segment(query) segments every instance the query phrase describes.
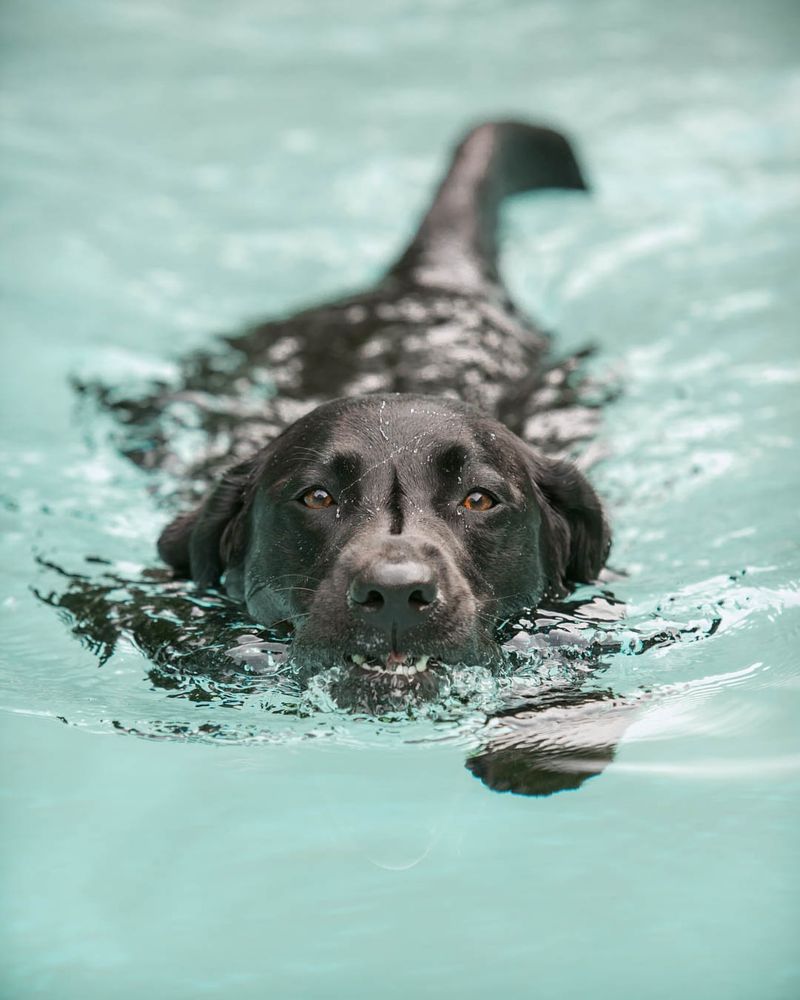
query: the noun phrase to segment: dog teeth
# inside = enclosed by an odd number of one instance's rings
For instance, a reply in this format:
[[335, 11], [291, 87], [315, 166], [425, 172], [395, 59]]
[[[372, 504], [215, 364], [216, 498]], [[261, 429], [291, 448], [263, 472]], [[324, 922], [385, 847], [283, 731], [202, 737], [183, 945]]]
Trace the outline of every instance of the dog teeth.
[[430, 656], [424, 655], [409, 663], [399, 663], [391, 667], [378, 663], [369, 663], [364, 656], [357, 654], [350, 654], [350, 660], [361, 668], [372, 672], [391, 675], [412, 676], [426, 671]]

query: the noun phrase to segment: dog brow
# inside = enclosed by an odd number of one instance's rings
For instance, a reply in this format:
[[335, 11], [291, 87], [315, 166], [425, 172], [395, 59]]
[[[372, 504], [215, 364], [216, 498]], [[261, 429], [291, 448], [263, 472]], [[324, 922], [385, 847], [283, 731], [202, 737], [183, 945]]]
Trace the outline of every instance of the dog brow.
[[345, 452], [336, 452], [331, 456], [328, 464], [332, 472], [343, 481], [350, 480], [354, 480], [360, 477], [363, 471], [363, 461], [362, 457], [358, 452], [352, 451]]
[[340, 451], [334, 453], [327, 464], [343, 491], [350, 490], [360, 481], [364, 474], [364, 464], [363, 457], [356, 451]]
[[452, 441], [440, 444], [436, 449], [434, 453], [434, 460], [442, 471], [446, 474], [452, 475], [460, 472], [467, 461], [468, 457], [468, 448], [461, 442]]

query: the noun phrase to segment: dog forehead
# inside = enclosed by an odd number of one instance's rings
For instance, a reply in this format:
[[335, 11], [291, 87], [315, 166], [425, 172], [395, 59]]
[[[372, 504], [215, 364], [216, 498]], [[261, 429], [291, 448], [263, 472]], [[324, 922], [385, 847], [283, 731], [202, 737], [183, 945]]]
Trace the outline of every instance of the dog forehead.
[[394, 452], [413, 455], [434, 450], [444, 442], [458, 443], [466, 449], [479, 444], [475, 429], [476, 414], [463, 404], [444, 398], [396, 394], [349, 398], [322, 405], [302, 419], [298, 427], [298, 439], [304, 444], [315, 443], [318, 458], [345, 453], [384, 458]]
[[433, 441], [444, 436], [451, 437], [455, 434], [462, 436], [466, 441], [470, 439], [474, 415], [461, 403], [446, 398], [393, 394], [382, 396], [368, 396], [349, 401], [351, 405], [342, 408], [337, 423], [342, 432], [356, 435], [363, 440], [404, 443], [419, 438]]
[[510, 431], [478, 410], [457, 400], [407, 394], [390, 394], [347, 398], [323, 404], [299, 420], [284, 437], [270, 464], [273, 475], [324, 479], [336, 484], [359, 483], [362, 490], [382, 489], [397, 477], [404, 488], [425, 487], [434, 478], [458, 473], [471, 467], [489, 467], [516, 479], [518, 442]]

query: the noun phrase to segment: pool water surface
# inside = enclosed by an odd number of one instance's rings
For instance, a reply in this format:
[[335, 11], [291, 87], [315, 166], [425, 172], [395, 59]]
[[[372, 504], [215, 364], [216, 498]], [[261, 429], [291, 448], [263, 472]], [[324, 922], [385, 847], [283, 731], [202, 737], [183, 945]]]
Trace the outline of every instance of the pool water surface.
[[[800, 10], [794, 2], [505, 0], [256, 3], [7, 0], [2, 11], [2, 364], [0, 464], [0, 689], [3, 807], [0, 996], [12, 998], [199, 997], [506, 997], [722, 1000], [792, 1000], [800, 994], [798, 836], [800, 832], [800, 533], [798, 468], [800, 263]], [[606, 501], [615, 534], [613, 591], [628, 612], [589, 686], [636, 708], [619, 724], [603, 709], [617, 749], [601, 774], [547, 798], [497, 793], [465, 768], [505, 690], [497, 677], [465, 667], [433, 708], [376, 717], [337, 706], [324, 677], [303, 691], [280, 677], [221, 674], [174, 659], [156, 666], [128, 632], [107, 649], [95, 632], [80, 639], [65, 594], [77, 578], [121, 608], [156, 563], [154, 541], [174, 506], [169, 475], [146, 473], [119, 454], [120, 429], [74, 386], [95, 379], [127, 393], [175, 374], [176, 359], [224, 332], [371, 284], [411, 233], [456, 137], [480, 118], [512, 115], [566, 129], [591, 180], [592, 193], [543, 192], [514, 199], [503, 215], [502, 270], [515, 300], [555, 334], [560, 354], [596, 344], [588, 371], [621, 391], [604, 409], [591, 478]], [[557, 685], [582, 669], [573, 659], [530, 676]], [[201, 443], [187, 426], [177, 444], [189, 453]], [[249, 635], [249, 622], [232, 619], [227, 636]], [[671, 641], [642, 642], [666, 629]]]

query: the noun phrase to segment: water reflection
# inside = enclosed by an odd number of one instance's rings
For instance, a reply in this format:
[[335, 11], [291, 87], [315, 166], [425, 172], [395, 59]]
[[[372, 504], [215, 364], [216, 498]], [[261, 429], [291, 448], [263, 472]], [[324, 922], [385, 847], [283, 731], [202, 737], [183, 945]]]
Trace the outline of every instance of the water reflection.
[[[638, 654], [714, 634], [720, 618], [691, 623], [670, 621], [652, 615], [626, 621], [623, 606], [608, 592], [588, 591], [581, 598], [544, 608], [503, 626], [505, 660], [491, 667], [462, 664], [439, 666], [411, 678], [371, 674], [354, 666], [312, 671], [292, 659], [290, 629], [263, 629], [244, 617], [240, 608], [220, 595], [196, 592], [190, 583], [172, 580], [163, 569], [127, 576], [93, 558], [84, 573], [69, 572], [44, 559], [39, 564], [56, 586], [36, 589], [39, 600], [57, 609], [75, 635], [107, 669], [130, 643], [145, 657], [151, 689], [193, 706], [172, 718], [115, 717], [110, 721], [116, 731], [151, 739], [279, 742], [322, 737], [362, 743], [384, 739], [387, 733], [406, 742], [456, 740], [465, 752], [467, 769], [491, 789], [525, 795], [545, 795], [576, 788], [608, 766], [626, 729], [639, 717], [647, 692], [614, 693], [602, 679], [614, 657]], [[423, 728], [406, 729], [409, 720]]]

